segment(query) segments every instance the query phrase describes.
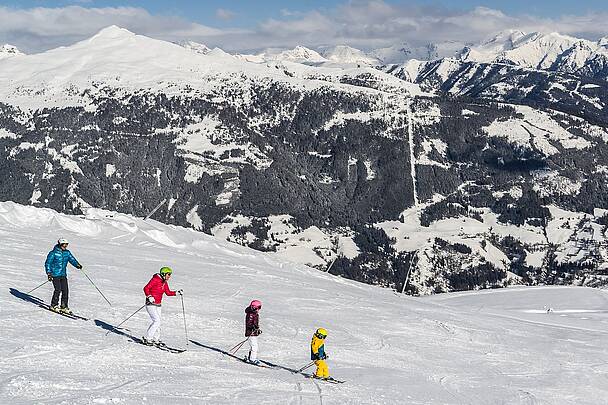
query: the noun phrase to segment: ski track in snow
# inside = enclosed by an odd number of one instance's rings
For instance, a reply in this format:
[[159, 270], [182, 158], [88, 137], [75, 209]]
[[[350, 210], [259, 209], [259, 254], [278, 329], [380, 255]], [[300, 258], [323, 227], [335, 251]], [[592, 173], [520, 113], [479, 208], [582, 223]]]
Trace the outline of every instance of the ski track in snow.
[[413, 113], [412, 113], [410, 101], [408, 100], [405, 104], [407, 115], [407, 121], [408, 140], [410, 159], [410, 172], [412, 181], [413, 201], [415, 207], [419, 205], [418, 197], [416, 175], [416, 158], [414, 152], [414, 148]]
[[[457, 293], [418, 298], [406, 297], [385, 289], [343, 280], [307, 267], [270, 259], [267, 255], [190, 230], [94, 209], [84, 219], [11, 203], [0, 203], [1, 265], [4, 281], [0, 294], [0, 398], [11, 404], [373, 404], [596, 404], [608, 395], [608, 350], [605, 344], [608, 331], [608, 292], [572, 287], [532, 287]], [[190, 343], [186, 346], [180, 300], [169, 296], [163, 300], [163, 338], [171, 347], [184, 347], [188, 350], [178, 355], [132, 342], [130, 337], [140, 338], [150, 322], [143, 309], [115, 332], [106, 333], [144, 303], [142, 287], [162, 264], [175, 268], [171, 288], [183, 288]], [[86, 278], [75, 269], [69, 268], [70, 307], [90, 321], [71, 320], [38, 307], [33, 296], [48, 302], [52, 290], [48, 284], [28, 295], [24, 294], [44, 281], [43, 260], [59, 235], [72, 241], [70, 247], [88, 274], [114, 305], [111, 309]], [[225, 352], [244, 338], [244, 307], [255, 297], [264, 303], [261, 317], [260, 358], [280, 367], [259, 369], [229, 356]], [[315, 328], [323, 326], [331, 332], [326, 342], [331, 374], [347, 383], [332, 385], [289, 372], [309, 362], [309, 342]], [[242, 358], [249, 348], [246, 343], [237, 355]]]

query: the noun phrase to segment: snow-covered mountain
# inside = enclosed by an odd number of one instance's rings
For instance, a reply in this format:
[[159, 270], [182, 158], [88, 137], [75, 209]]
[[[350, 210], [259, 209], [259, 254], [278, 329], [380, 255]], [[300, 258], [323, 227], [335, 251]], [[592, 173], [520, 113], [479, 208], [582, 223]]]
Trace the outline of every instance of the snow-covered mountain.
[[196, 53], [197, 53], [205, 55], [211, 52], [211, 48], [210, 48], [203, 44], [193, 41], [182, 41], [180, 42], [175, 42], [179, 45]]
[[[396, 404], [485, 404], [504, 403], [595, 404], [606, 395], [606, 291], [576, 287], [525, 287], [416, 298], [338, 278], [194, 231], [104, 210], [90, 209], [82, 216], [61, 215], [53, 211], [4, 202], [0, 204], [1, 257], [4, 286], [0, 291], [2, 377], [0, 385], [4, 403], [137, 404], [284, 404]], [[26, 293], [45, 281], [43, 261], [58, 236], [69, 239], [71, 251], [84, 266], [83, 270], [112, 304], [111, 308], [81, 271], [69, 268], [70, 308], [89, 320], [71, 320], [38, 307], [40, 303], [48, 303], [53, 290], [47, 283], [30, 294]], [[184, 289], [183, 306], [179, 296], [163, 298], [162, 339], [170, 346], [188, 349], [177, 355], [135, 343], [150, 323], [144, 309], [133, 316], [118, 329], [112, 329], [144, 304], [143, 287], [160, 266], [172, 266], [171, 289]], [[241, 362], [248, 349], [242, 348], [234, 358], [227, 351], [243, 339], [244, 309], [253, 298], [263, 302], [260, 318], [260, 358], [273, 366], [261, 368]], [[337, 385], [314, 380], [293, 372], [310, 361], [310, 337], [319, 326], [329, 331], [325, 346], [331, 375], [347, 382]]]
[[327, 59], [322, 56], [317, 52], [303, 46], [296, 46], [295, 48], [287, 50], [270, 49], [258, 54], [240, 54], [234, 55], [238, 58], [250, 62], [258, 63], [273, 62], [280, 62], [284, 61], [296, 63], [309, 64], [315, 64], [327, 62]]
[[24, 55], [23, 51], [22, 53], [17, 47], [9, 44], [5, 44], [0, 47], [0, 59], [7, 58], [5, 57], [10, 57], [20, 55]]
[[484, 63], [506, 63], [528, 68], [556, 71], [568, 73], [584, 73], [586, 76], [608, 78], [602, 68], [598, 69], [597, 65], [605, 66], [608, 62], [608, 49], [603, 38], [596, 42], [577, 38], [556, 33], [543, 34], [538, 32], [527, 34], [520, 31], [506, 31], [478, 45], [464, 48], [460, 56], [463, 61], [468, 61]]
[[[190, 227], [291, 260], [354, 279], [419, 294], [520, 284], [556, 283], [600, 286], [606, 283], [608, 186], [608, 112], [608, 84], [602, 78], [495, 62], [476, 62], [450, 58], [378, 67], [335, 62], [302, 48], [283, 54], [284, 59], [250, 60], [216, 49], [206, 52], [142, 36], [111, 26], [91, 38], [68, 47], [0, 60], [0, 174], [11, 181], [0, 182], [0, 195], [4, 199], [78, 213], [90, 206], [143, 216], [164, 201], [154, 217], [164, 222]], [[487, 48], [509, 50], [505, 40]]]
[[298, 62], [323, 62], [327, 60], [317, 52], [302, 46], [298, 46], [293, 49], [281, 52], [274, 57], [278, 60], [284, 60]]
[[368, 65], [372, 66], [380, 63], [379, 60], [366, 54], [366, 53], [358, 49], [343, 45], [339, 45], [334, 47], [324, 48], [322, 52], [323, 56], [330, 61], [335, 63], [342, 64]]
[[401, 64], [411, 60], [428, 61], [446, 57], [453, 57], [462, 53], [463, 48], [465, 48], [465, 43], [454, 41], [446, 41], [437, 43], [430, 43], [423, 46], [414, 46], [406, 42], [396, 45], [372, 50], [369, 54], [378, 59], [383, 65], [397, 64]]
[[[476, 44], [467, 44], [456, 41], [446, 41], [417, 46], [405, 42], [386, 47], [365, 51], [345, 45], [341, 45], [329, 47], [325, 46], [315, 50], [302, 46], [298, 46], [292, 49], [268, 49], [258, 54], [234, 54], [237, 58], [256, 63], [263, 63], [271, 61], [285, 61], [320, 66], [343, 65], [347, 67], [353, 65], [376, 66], [405, 64], [412, 60], [424, 62], [447, 58], [455, 58], [465, 62], [509, 64], [527, 68], [573, 73], [579, 73], [591, 76], [607, 77], [604, 70], [608, 62], [608, 37], [593, 41], [573, 37], [556, 33], [543, 33], [537, 32], [527, 33], [517, 30], [506, 30]], [[188, 41], [179, 44], [185, 47], [206, 54], [210, 48], [195, 42]]]

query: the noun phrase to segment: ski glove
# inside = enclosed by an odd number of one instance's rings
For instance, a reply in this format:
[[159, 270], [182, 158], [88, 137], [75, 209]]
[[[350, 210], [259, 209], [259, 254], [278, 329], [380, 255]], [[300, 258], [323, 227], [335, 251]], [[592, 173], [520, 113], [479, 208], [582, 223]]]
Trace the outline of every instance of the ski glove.
[[52, 281], [53, 280], [53, 276], [51, 274], [47, 274], [48, 281]]
[[183, 289], [179, 289], [178, 291], [177, 289], [177, 294], [182, 295], [183, 295]]
[[153, 296], [150, 296], [146, 297], [146, 299], [147, 303], [152, 304], [156, 303], [155, 302], [154, 298]]
[[83, 267], [80, 263], [75, 267], [78, 269], [82, 269]]

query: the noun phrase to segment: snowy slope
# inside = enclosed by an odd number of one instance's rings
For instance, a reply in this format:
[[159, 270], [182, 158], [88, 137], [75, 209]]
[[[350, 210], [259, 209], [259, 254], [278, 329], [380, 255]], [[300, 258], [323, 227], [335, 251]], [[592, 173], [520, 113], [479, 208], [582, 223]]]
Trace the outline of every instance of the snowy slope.
[[[347, 281], [301, 266], [275, 261], [265, 255], [197, 232], [91, 208], [85, 218], [62, 215], [54, 211], [0, 202], [1, 264], [5, 282], [0, 292], [2, 333], [0, 337], [0, 392], [5, 403], [136, 404], [246, 404], [251, 403], [348, 404], [596, 404], [608, 394], [605, 383], [608, 372], [606, 292], [593, 289], [558, 287], [522, 288], [444, 295], [427, 298], [407, 298], [384, 289]], [[138, 314], [119, 332], [103, 337], [109, 324], [114, 326], [143, 304], [142, 287], [161, 265], [173, 266], [172, 288], [184, 288], [190, 342], [187, 353], [172, 354], [131, 343], [128, 335], [141, 336], [148, 323], [147, 314]], [[290, 369], [307, 364], [309, 339], [315, 327], [326, 327], [330, 334], [326, 344], [331, 374], [348, 382], [342, 385], [332, 385], [303, 378], [283, 369], [258, 369], [220, 354], [242, 339], [244, 306], [254, 297], [264, 301], [261, 319], [261, 358]], [[44, 281], [42, 263], [46, 253], [59, 234], [72, 240], [71, 250], [114, 305], [111, 309], [76, 269], [70, 269], [71, 307], [91, 321], [69, 320], [38, 308], [24, 293]], [[165, 341], [174, 346], [185, 346], [180, 299], [168, 297], [163, 307]], [[51, 292], [47, 285], [31, 294], [47, 301]]]
[[195, 53], [205, 55], [212, 51], [211, 49], [204, 44], [193, 41], [181, 41], [175, 43]]

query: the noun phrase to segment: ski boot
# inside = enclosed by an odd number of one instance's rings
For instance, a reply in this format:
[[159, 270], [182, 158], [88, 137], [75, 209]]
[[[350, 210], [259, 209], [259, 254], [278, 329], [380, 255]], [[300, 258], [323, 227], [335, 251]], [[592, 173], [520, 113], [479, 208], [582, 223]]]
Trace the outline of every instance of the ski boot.
[[64, 314], [69, 315], [73, 315], [73, 312], [67, 307], [60, 307], [59, 311]]
[[59, 306], [57, 305], [53, 305], [55, 306], [50, 306], [50, 310], [57, 313], [61, 313], [61, 310]]
[[150, 340], [149, 341], [146, 337], [142, 337], [141, 339], [142, 343], [143, 344], [147, 346], [153, 346], [154, 344], [154, 342]]
[[258, 366], [262, 364], [261, 363], [260, 360], [256, 359], [257, 360], [252, 360], [247, 356], [243, 358], [243, 360], [244, 362]]
[[163, 342], [159, 340], [157, 341], [153, 341], [153, 344], [158, 347], [166, 347], [167, 345]]

